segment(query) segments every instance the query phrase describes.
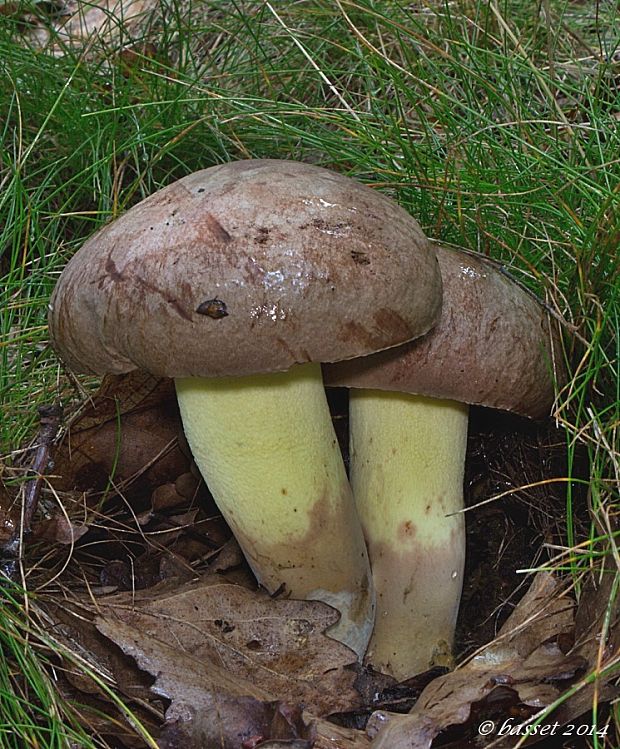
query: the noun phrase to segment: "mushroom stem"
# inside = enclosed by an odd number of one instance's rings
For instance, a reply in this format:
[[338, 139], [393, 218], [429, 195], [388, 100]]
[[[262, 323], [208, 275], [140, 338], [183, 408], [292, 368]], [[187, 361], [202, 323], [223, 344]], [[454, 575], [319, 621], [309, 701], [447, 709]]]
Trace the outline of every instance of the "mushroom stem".
[[468, 407], [462, 403], [399, 393], [371, 390], [350, 390], [351, 482], [368, 547], [377, 600], [376, 624], [366, 658], [374, 667], [403, 679], [438, 665], [451, 665], [452, 647], [462, 585], [465, 550], [464, 517], [457, 512], [463, 508], [463, 483], [467, 433]]
[[354, 650], [361, 659], [366, 649], [374, 621], [374, 598], [365, 543], [328, 408], [319, 364], [304, 364], [282, 373], [222, 378], [183, 378], [175, 381], [184, 428], [192, 453], [222, 514], [230, 526], [259, 582], [272, 594], [284, 587], [293, 598], [321, 600], [338, 609], [342, 618], [327, 632]]

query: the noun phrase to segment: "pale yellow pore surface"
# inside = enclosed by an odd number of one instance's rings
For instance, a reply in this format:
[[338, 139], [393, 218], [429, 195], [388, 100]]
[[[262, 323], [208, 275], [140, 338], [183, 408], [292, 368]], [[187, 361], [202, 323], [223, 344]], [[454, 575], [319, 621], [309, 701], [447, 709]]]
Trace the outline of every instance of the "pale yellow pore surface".
[[463, 481], [468, 415], [468, 406], [454, 402], [398, 393], [369, 390], [350, 390], [351, 482], [368, 547], [377, 598], [376, 623], [366, 659], [376, 667], [402, 680], [435, 665], [447, 665], [450, 659], [462, 584], [465, 549], [464, 515], [445, 516], [463, 508]]
[[365, 651], [374, 621], [374, 601], [367, 552], [325, 396], [319, 364], [299, 365], [284, 373], [244, 377], [209, 379], [197, 378], [176, 380], [177, 395], [185, 432], [195, 460], [260, 583], [272, 593], [284, 584], [291, 597], [325, 601], [339, 610], [342, 618], [328, 633], [351, 647], [361, 657]]

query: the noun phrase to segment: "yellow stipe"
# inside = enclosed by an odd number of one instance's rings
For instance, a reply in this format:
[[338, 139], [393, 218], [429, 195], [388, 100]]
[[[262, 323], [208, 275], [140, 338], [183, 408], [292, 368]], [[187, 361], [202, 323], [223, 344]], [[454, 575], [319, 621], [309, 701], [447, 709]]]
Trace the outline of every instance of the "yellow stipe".
[[352, 390], [350, 398], [352, 485], [360, 516], [376, 541], [398, 542], [400, 536], [407, 542], [406, 528], [402, 524], [408, 520], [423, 521], [423, 536], [426, 541], [440, 541], [448, 535], [453, 520], [446, 520], [444, 515], [462, 509], [463, 477], [468, 415], [468, 406], [456, 402], [383, 391]]
[[319, 364], [293, 367], [289, 372], [238, 378], [202, 379], [180, 379], [175, 382], [185, 432], [195, 460], [223, 514], [239, 542], [259, 581], [272, 593], [284, 584], [293, 597], [325, 600], [342, 611], [341, 627], [348, 631], [339, 637], [337, 630], [331, 634], [351, 645], [358, 652], [365, 649], [374, 617], [368, 560], [361, 530], [326, 401]]
[[[201, 379], [178, 379], [176, 385], [184, 427], [195, 461], [208, 479], [208, 485], [223, 511], [234, 516], [242, 515], [245, 533], [253, 535], [264, 533], [267, 527], [271, 541], [289, 540], [293, 535], [301, 539], [311, 523], [309, 513], [322, 496], [329, 504], [339, 501], [339, 489], [345, 476], [340, 453], [327, 408], [318, 366], [306, 365], [293, 368], [290, 372], [239, 378]], [[336, 491], [325, 497], [326, 487], [336, 487]]]
[[351, 392], [350, 409], [351, 450], [351, 483], [368, 546], [377, 598], [377, 620], [369, 651], [370, 663], [402, 679], [427, 669], [436, 661], [438, 652], [446, 653], [446, 643], [452, 643], [462, 585], [465, 540], [463, 514], [450, 515], [462, 509], [464, 463], [466, 447], [468, 407], [454, 402], [389, 392], [360, 390]]

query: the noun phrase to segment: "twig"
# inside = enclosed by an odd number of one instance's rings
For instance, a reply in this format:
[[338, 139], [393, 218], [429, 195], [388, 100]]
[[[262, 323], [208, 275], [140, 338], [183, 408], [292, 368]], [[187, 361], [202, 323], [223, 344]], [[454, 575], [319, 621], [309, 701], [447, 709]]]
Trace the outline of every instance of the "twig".
[[50, 405], [43, 405], [38, 408], [40, 420], [39, 434], [36, 446], [36, 451], [28, 473], [30, 477], [23, 487], [22, 494], [23, 499], [21, 517], [21, 522], [16, 530], [2, 548], [3, 554], [13, 559], [21, 557], [21, 549], [24, 536], [30, 533], [32, 520], [36, 511], [44, 475], [50, 459], [51, 449], [59, 428], [62, 416], [62, 408], [59, 403]]

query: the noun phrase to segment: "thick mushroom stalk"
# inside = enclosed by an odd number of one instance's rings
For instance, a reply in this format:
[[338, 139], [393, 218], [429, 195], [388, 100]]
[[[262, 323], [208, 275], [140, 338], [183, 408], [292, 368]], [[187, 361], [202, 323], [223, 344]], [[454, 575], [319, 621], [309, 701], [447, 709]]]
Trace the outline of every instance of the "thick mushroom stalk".
[[327, 633], [352, 648], [360, 658], [365, 653], [374, 623], [374, 599], [365, 544], [327, 404], [319, 365], [311, 364], [293, 367], [289, 372], [245, 377], [209, 378], [184, 378], [176, 380], [177, 395], [185, 432], [196, 463], [208, 482], [213, 497], [240, 544], [259, 582], [272, 594], [282, 588], [294, 598], [321, 600], [339, 610], [342, 618]]
[[451, 665], [452, 645], [461, 594], [465, 553], [463, 506], [463, 476], [467, 434], [468, 406], [456, 402], [374, 390], [350, 391], [351, 481], [370, 556], [377, 599], [376, 624], [366, 657], [376, 668], [402, 679], [437, 665]]

